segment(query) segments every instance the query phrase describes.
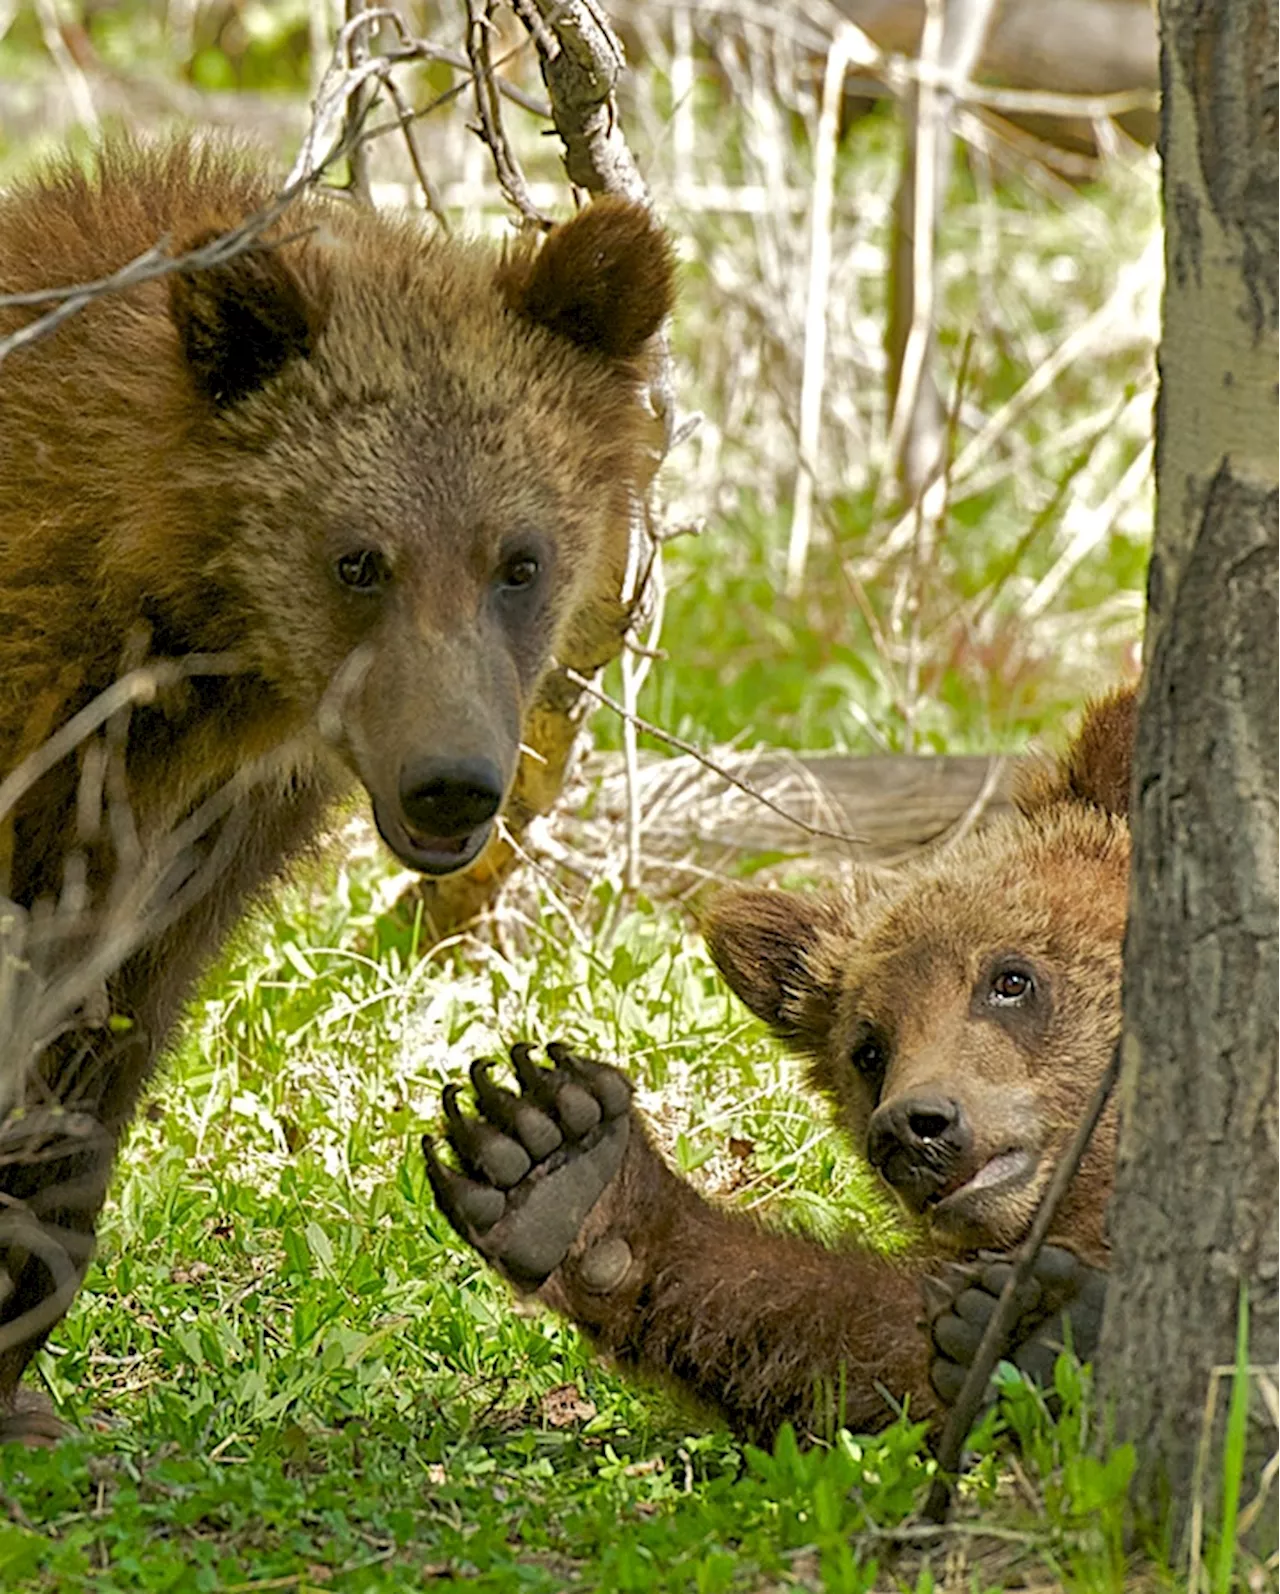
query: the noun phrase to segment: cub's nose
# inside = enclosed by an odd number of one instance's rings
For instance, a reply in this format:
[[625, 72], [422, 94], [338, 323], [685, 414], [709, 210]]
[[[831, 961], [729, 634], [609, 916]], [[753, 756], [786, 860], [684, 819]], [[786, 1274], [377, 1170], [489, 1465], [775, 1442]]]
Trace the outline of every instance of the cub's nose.
[[466, 837], [495, 816], [504, 796], [504, 781], [499, 768], [490, 760], [482, 758], [426, 759], [409, 760], [401, 769], [399, 780], [399, 798], [402, 811], [412, 830], [422, 837], [445, 839]]
[[882, 1105], [872, 1116], [868, 1129], [867, 1157], [870, 1162], [912, 1205], [921, 1203], [947, 1183], [956, 1164], [972, 1150], [972, 1134], [962, 1107], [956, 1099], [934, 1094], [921, 1094], [894, 1099]]

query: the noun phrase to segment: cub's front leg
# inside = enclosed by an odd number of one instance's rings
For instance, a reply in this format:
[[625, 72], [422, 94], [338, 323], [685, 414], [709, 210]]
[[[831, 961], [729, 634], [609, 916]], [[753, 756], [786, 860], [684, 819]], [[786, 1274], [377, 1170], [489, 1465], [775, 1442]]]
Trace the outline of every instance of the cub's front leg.
[[460, 1234], [506, 1275], [573, 1320], [619, 1365], [672, 1383], [719, 1412], [743, 1435], [766, 1443], [784, 1420], [807, 1432], [841, 1422], [861, 1430], [885, 1426], [904, 1397], [916, 1417], [933, 1414], [926, 1342], [916, 1329], [919, 1265], [896, 1263], [857, 1246], [836, 1251], [801, 1237], [771, 1232], [747, 1216], [714, 1206], [666, 1166], [630, 1105], [630, 1087], [619, 1072], [553, 1045], [551, 1070], [536, 1067], [526, 1046], [511, 1052], [519, 1094], [494, 1083], [487, 1061], [472, 1066], [477, 1116], [462, 1113], [456, 1085], [445, 1091], [445, 1133], [462, 1171], [446, 1166], [427, 1139], [428, 1173], [439, 1205]]

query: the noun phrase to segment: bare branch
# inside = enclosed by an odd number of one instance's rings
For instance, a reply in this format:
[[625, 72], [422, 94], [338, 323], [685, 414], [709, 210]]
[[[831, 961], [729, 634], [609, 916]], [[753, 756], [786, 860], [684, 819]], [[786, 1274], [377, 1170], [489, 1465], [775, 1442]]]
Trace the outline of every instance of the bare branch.
[[959, 1395], [949, 1415], [935, 1452], [939, 1469], [922, 1514], [927, 1522], [944, 1522], [950, 1507], [953, 1477], [959, 1464], [961, 1451], [985, 1393], [991, 1374], [1005, 1347], [1021, 1308], [1022, 1292], [1054, 1220], [1059, 1205], [1077, 1169], [1114, 1088], [1120, 1069], [1121, 1047], [1119, 1042], [1047, 1187], [1011, 1275], [983, 1335]]
[[550, 97], [554, 124], [563, 142], [565, 167], [571, 184], [593, 193], [614, 193], [644, 204], [649, 200], [648, 189], [618, 123], [613, 95], [625, 63], [622, 47], [604, 15], [593, 0], [512, 0], [512, 7], [533, 37]]
[[500, 99], [496, 87], [489, 46], [492, 29], [493, 0], [467, 0], [468, 23], [466, 43], [474, 84], [480, 136], [490, 151], [498, 181], [504, 195], [526, 222], [545, 230], [551, 226], [551, 217], [535, 205], [530, 195], [527, 182], [507, 138], [502, 120]]
[[812, 507], [821, 431], [822, 400], [825, 381], [827, 314], [831, 261], [831, 229], [839, 123], [846, 75], [851, 65], [862, 58], [866, 35], [850, 25], [838, 33], [827, 56], [818, 129], [816, 133], [800, 415], [797, 472], [786, 568], [787, 595], [797, 597], [802, 589], [812, 526]]
[[345, 0], [346, 23], [341, 36], [345, 44], [347, 75], [352, 84], [346, 100], [346, 138], [350, 143], [348, 192], [366, 207], [373, 203], [368, 164], [368, 147], [354, 138], [367, 117], [374, 95], [363, 71], [371, 57], [370, 39], [381, 19], [376, 12], [365, 11], [359, 0]]
[[423, 58], [429, 49], [401, 33], [401, 48], [386, 55], [366, 59], [353, 68], [344, 61], [348, 31], [369, 26], [372, 20], [400, 21], [393, 11], [377, 9], [359, 14], [344, 27], [316, 98], [313, 117], [292, 170], [282, 189], [265, 207], [199, 248], [170, 256], [164, 236], [151, 248], [103, 279], [30, 293], [0, 296], [0, 310], [51, 305], [48, 312], [0, 339], [0, 364], [11, 354], [49, 334], [93, 300], [107, 294], [184, 271], [200, 270], [221, 264], [251, 249], [264, 247], [263, 236], [285, 214], [299, 194], [364, 145], [368, 138], [399, 129], [399, 120], [370, 129], [345, 114], [354, 92], [371, 79], [384, 80], [400, 60]]
[[91, 701], [36, 750], [26, 757], [0, 784], [0, 824], [5, 820], [25, 794], [58, 762], [126, 705], [152, 702], [164, 690], [192, 676], [234, 674], [240, 667], [238, 660], [231, 654], [192, 654], [180, 659], [151, 661], [120, 678]]
[[635, 727], [639, 731], [689, 756], [710, 770], [729, 785], [758, 802], [809, 836], [842, 843], [854, 847], [864, 844], [865, 838], [855, 834], [827, 829], [810, 823], [782, 806], [724, 766], [696, 745], [644, 719], [575, 670], [562, 666], [564, 675], [581, 689]]

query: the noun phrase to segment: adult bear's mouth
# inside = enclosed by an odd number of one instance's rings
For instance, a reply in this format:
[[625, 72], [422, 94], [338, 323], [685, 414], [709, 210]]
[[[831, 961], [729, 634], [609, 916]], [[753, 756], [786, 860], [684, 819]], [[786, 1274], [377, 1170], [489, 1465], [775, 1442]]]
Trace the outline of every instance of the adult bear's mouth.
[[453, 836], [428, 835], [412, 829], [400, 818], [386, 814], [375, 798], [373, 805], [375, 823], [384, 842], [402, 863], [418, 872], [434, 877], [443, 877], [463, 871], [476, 859], [486, 843], [493, 828], [493, 821], [489, 820], [462, 834]]

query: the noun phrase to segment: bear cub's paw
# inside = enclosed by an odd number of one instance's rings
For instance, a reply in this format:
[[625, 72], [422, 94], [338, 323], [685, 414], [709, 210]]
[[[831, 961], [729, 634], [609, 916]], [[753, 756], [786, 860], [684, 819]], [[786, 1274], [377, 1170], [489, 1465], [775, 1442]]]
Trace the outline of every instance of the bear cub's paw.
[[[445, 1137], [463, 1171], [458, 1172], [441, 1160], [429, 1135], [422, 1139], [429, 1181], [441, 1211], [461, 1237], [521, 1288], [536, 1289], [563, 1263], [593, 1207], [621, 1169], [629, 1138], [631, 1087], [625, 1076], [610, 1066], [578, 1056], [561, 1044], [549, 1044], [550, 1069], [535, 1064], [530, 1045], [517, 1044], [509, 1051], [519, 1093], [493, 1082], [491, 1059], [478, 1059], [469, 1069], [477, 1114], [464, 1114], [459, 1104], [460, 1085], [447, 1086], [443, 1095]], [[610, 1290], [627, 1272], [631, 1257], [625, 1241], [614, 1238], [594, 1245], [579, 1264], [588, 1287]]]
[[[1037, 1256], [1004, 1357], [1040, 1387], [1051, 1391], [1057, 1355], [1069, 1347], [1081, 1362], [1094, 1359], [1100, 1334], [1107, 1279], [1106, 1271], [1087, 1265], [1066, 1248], [1046, 1244]], [[973, 1265], [953, 1264], [945, 1268], [943, 1276], [925, 1280], [923, 1288], [930, 1341], [930, 1381], [939, 1398], [949, 1405], [955, 1403], [987, 1326], [1014, 1269], [1015, 1255], [982, 1251]]]

